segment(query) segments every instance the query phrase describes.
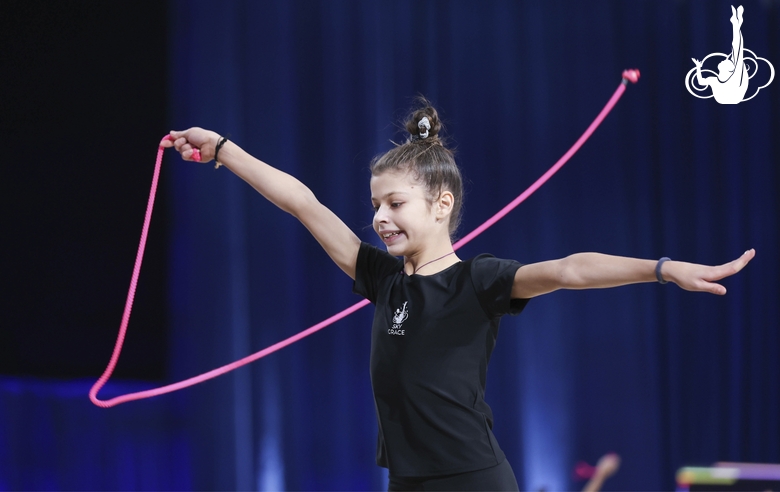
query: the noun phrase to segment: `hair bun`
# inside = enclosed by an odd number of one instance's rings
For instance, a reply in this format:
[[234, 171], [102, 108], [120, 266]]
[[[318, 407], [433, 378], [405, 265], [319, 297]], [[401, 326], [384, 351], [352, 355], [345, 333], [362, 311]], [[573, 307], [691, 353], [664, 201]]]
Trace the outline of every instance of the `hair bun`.
[[437, 140], [439, 132], [443, 128], [436, 110], [425, 98], [419, 97], [418, 102], [420, 105], [419, 109], [414, 110], [406, 121], [405, 128], [411, 135], [413, 140]]

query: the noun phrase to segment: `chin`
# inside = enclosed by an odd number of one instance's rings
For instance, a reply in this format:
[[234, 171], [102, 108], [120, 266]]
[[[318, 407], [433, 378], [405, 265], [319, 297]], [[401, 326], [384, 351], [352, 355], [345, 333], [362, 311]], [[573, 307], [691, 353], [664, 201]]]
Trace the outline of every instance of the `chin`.
[[405, 256], [403, 248], [399, 247], [395, 245], [385, 245], [386, 249], [387, 252], [392, 255], [398, 257]]
[[406, 256], [408, 245], [406, 244], [385, 244], [386, 251], [390, 254], [394, 256], [399, 257]]

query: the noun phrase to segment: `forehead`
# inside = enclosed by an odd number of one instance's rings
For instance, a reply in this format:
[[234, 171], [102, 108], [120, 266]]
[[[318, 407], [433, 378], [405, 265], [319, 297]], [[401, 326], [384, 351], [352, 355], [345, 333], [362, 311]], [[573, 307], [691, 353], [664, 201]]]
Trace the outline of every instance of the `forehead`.
[[424, 196], [424, 187], [417, 181], [413, 179], [409, 172], [404, 172], [388, 171], [376, 176], [372, 176], [370, 181], [371, 197], [378, 200], [383, 198], [391, 194], [400, 193]]

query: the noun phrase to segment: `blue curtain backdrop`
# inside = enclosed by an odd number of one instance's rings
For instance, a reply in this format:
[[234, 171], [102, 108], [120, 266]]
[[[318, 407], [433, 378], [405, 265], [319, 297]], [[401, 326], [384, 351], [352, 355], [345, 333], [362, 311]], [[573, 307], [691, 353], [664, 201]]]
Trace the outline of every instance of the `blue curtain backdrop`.
[[[441, 112], [468, 184], [462, 233], [470, 231], [510, 201], [552, 165], [582, 133], [614, 91], [624, 68], [638, 67], [643, 74], [580, 152], [545, 186], [512, 214], [460, 251], [463, 258], [485, 252], [530, 263], [583, 251], [718, 264], [754, 246], [758, 255], [745, 271], [725, 281], [726, 297], [685, 292], [673, 285], [643, 284], [605, 291], [558, 292], [533, 300], [519, 317], [505, 318], [488, 375], [487, 400], [495, 412], [495, 432], [524, 489], [571, 490], [583, 486], [571, 478], [574, 464], [614, 450], [624, 458], [620, 472], [606, 483], [605, 490], [672, 490], [675, 471], [683, 465], [706, 465], [718, 460], [780, 462], [780, 289], [778, 255], [780, 244], [780, 79], [743, 104], [728, 106], [694, 98], [683, 85], [694, 59], [731, 49], [730, 3], [723, 1], [407, 1], [173, 0], [169, 10], [170, 127], [204, 126], [227, 135], [254, 155], [301, 179], [364, 240], [374, 242], [368, 186], [370, 158], [402, 139], [397, 126], [416, 93], [429, 97]], [[235, 372], [178, 393], [109, 410], [85, 410], [86, 383], [47, 385], [25, 379], [0, 384], [0, 489], [377, 490], [385, 487], [386, 472], [374, 465], [376, 425], [368, 373], [370, 307], [289, 348]], [[162, 181], [170, 204], [169, 231], [170, 381], [182, 379], [243, 357], [298, 332], [360, 300], [351, 290], [351, 283], [296, 220], [277, 209], [228, 171], [184, 162], [169, 153]], [[745, 0], [744, 45], [780, 68], [780, 1]], [[115, 472], [94, 476], [104, 459]], [[28, 442], [54, 442], [53, 447], [27, 446]]]
[[[420, 92], [436, 102], [454, 139], [468, 185], [463, 233], [470, 231], [535, 180], [574, 142], [614, 91], [624, 68], [639, 67], [642, 77], [585, 147], [552, 181], [505, 220], [466, 247], [463, 256], [486, 252], [531, 263], [586, 250], [657, 259], [662, 256], [711, 264], [724, 262], [755, 246], [759, 255], [744, 273], [727, 281], [727, 297], [688, 293], [674, 286], [640, 285], [610, 291], [560, 292], [532, 301], [520, 317], [505, 320], [489, 373], [487, 398], [496, 413], [496, 433], [525, 489], [570, 490], [572, 465], [613, 450], [624, 456], [623, 469], [607, 486], [616, 489], [670, 489], [678, 466], [724, 460], [779, 461], [780, 457], [777, 277], [780, 101], [777, 81], [749, 102], [730, 107], [690, 96], [683, 83], [692, 58], [730, 49], [729, 2], [466, 2], [293, 2], [281, 1], [180, 1], [171, 9], [172, 123], [176, 129], [198, 124], [227, 134], [254, 155], [300, 178], [365, 240], [372, 241], [367, 165], [372, 156], [388, 149], [411, 97]], [[350, 293], [351, 281], [335, 267], [303, 228], [227, 171], [177, 162], [167, 177], [174, 203], [171, 288], [174, 338], [172, 376], [183, 377], [252, 352], [303, 329], [360, 299]], [[370, 308], [292, 347], [225, 378], [189, 391], [192, 429], [207, 446], [195, 448], [196, 484], [219, 488], [260, 488], [270, 483], [293, 489], [361, 489], [382, 487], [382, 472], [372, 465], [376, 427], [367, 372]], [[780, 66], [778, 3], [745, 1], [744, 45]]]

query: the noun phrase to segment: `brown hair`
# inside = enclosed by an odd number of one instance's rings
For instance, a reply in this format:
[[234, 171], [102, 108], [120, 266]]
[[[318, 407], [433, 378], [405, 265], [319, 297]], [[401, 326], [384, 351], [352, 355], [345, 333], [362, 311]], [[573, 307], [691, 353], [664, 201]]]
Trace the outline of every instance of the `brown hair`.
[[[452, 212], [450, 216], [449, 229], [450, 236], [453, 236], [461, 221], [463, 197], [463, 182], [460, 171], [454, 159], [454, 152], [446, 147], [446, 143], [440, 134], [443, 127], [437, 112], [428, 100], [421, 96], [416, 99], [418, 108], [411, 111], [404, 124], [405, 128], [411, 135], [406, 143], [396, 146], [384, 154], [377, 156], [372, 160], [370, 168], [373, 177], [388, 171], [410, 172], [413, 178], [425, 186], [428, 201], [432, 203], [446, 190], [450, 191], [454, 198]], [[418, 125], [425, 116], [431, 125], [426, 138], [421, 137], [421, 129]], [[422, 129], [423, 136], [426, 130]]]

